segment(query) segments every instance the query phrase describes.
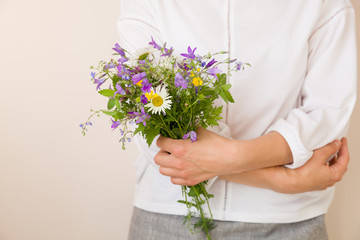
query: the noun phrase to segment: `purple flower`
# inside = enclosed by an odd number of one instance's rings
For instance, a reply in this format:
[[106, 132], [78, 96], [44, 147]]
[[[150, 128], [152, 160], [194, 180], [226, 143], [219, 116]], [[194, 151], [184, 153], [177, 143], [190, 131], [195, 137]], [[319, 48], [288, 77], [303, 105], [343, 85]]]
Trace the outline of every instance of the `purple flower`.
[[209, 68], [210, 67], [218, 61], [215, 61], [215, 59], [212, 59], [211, 61], [206, 64], [205, 68]]
[[115, 64], [113, 63], [109, 63], [111, 64], [105, 64], [104, 69], [105, 70], [107, 70], [115, 67]]
[[165, 53], [161, 55], [162, 57], [165, 56], [171, 56], [171, 54], [172, 54], [174, 50], [172, 46], [170, 49], [164, 48], [164, 51]]
[[148, 45], [152, 45], [153, 47], [154, 48], [160, 50], [161, 50], [161, 47], [154, 41], [153, 37], [151, 37], [152, 41], [148, 43], [150, 44]]
[[193, 142], [197, 141], [197, 135], [195, 131], [191, 131], [189, 132], [183, 136], [183, 138], [184, 140], [189, 138], [190, 137], [191, 142]]
[[98, 85], [97, 86], [96, 90], [99, 90], [101, 85], [105, 82], [105, 79], [95, 79], [94, 77], [94, 83]]
[[207, 71], [208, 73], [213, 76], [217, 79], [217, 78], [216, 74], [221, 73], [221, 70], [219, 68], [215, 67], [211, 69], [208, 69]]
[[148, 103], [147, 97], [145, 95], [141, 95], [140, 100], [141, 98], [141, 101], [144, 105]]
[[146, 77], [146, 73], [145, 72], [141, 72], [141, 73], [136, 74], [132, 77], [131, 81], [132, 80], [134, 84], [136, 84], [141, 80]]
[[115, 46], [115, 48], [111, 48], [114, 50], [118, 53], [123, 57], [125, 56], [125, 51], [124, 53], [123, 47], [122, 49], [118, 43], [116, 43]]
[[111, 127], [114, 131], [121, 123], [120, 121], [116, 121], [112, 119], [111, 118], [112, 123]]
[[126, 95], [126, 92], [125, 91], [121, 86], [119, 82], [116, 84], [116, 90], [117, 90], [114, 94], [114, 98], [116, 94], [125, 95]]
[[151, 92], [151, 85], [153, 84], [149, 83], [149, 82], [147, 78], [144, 78], [142, 82], [142, 86], [141, 90], [144, 92]]
[[150, 118], [150, 117], [145, 111], [143, 107], [142, 106], [141, 111], [140, 113], [136, 112], [134, 112], [134, 115], [138, 117], [136, 121], [136, 123], [138, 123], [142, 122], [145, 127], [146, 125], [146, 120]]
[[241, 62], [236, 62], [236, 70], [239, 71], [242, 67], [243, 63]]
[[129, 60], [125, 57], [122, 57], [118, 59], [118, 61], [121, 65], [122, 64], [128, 61]]
[[197, 48], [195, 48], [192, 50], [190, 46], [189, 46], [187, 50], [188, 50], [188, 51], [187, 55], [186, 53], [181, 54], [181, 56], [183, 56], [187, 58], [194, 59], [196, 58], [194, 57], [196, 57], [194, 53]]
[[175, 81], [174, 82], [176, 87], [182, 87], [183, 89], [187, 89], [187, 82], [183, 77], [181, 74], [181, 73], [178, 72], [175, 77]]
[[185, 62], [184, 64], [177, 63], [178, 67], [182, 69], [187, 71], [190, 70], [190, 69]]

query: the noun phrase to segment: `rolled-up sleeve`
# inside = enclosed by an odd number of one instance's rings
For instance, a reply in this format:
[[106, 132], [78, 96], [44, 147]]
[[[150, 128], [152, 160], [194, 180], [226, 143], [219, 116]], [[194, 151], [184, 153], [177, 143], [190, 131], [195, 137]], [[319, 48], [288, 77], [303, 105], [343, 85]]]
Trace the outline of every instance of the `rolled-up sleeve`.
[[356, 42], [355, 19], [353, 7], [344, 7], [335, 13], [325, 21], [316, 27], [309, 39], [308, 45], [309, 49], [307, 71], [303, 86], [301, 92], [301, 102], [300, 106], [291, 110], [286, 118], [278, 119], [266, 132], [277, 131], [285, 138], [292, 152], [293, 158], [293, 163], [285, 166], [292, 168], [296, 168], [302, 166], [312, 156], [313, 150], [321, 147], [334, 140], [343, 137], [346, 133], [356, 99], [357, 71], [357, 55]]

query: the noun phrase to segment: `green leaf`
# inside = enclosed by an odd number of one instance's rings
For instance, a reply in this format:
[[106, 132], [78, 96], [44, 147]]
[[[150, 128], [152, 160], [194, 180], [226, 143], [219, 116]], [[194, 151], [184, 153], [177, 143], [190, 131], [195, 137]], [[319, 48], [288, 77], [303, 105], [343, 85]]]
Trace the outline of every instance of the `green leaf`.
[[220, 74], [217, 74], [218, 80], [220, 86], [223, 85], [227, 84], [226, 83], [227, 75], [224, 73]]
[[219, 94], [222, 99], [227, 103], [230, 101], [228, 100], [226, 95], [224, 91], [221, 89], [221, 91], [219, 91]]
[[109, 99], [107, 106], [107, 109], [110, 110], [115, 106], [115, 104], [116, 100], [114, 99]]
[[229, 102], [234, 103], [234, 100], [230, 92], [229, 91], [225, 91], [226, 98], [227, 98]]
[[99, 90], [101, 91], [97, 92], [106, 97], [113, 97], [115, 92], [115, 90], [109, 89], [102, 89], [104, 90]]
[[116, 111], [111, 111], [101, 110], [103, 113], [110, 116], [115, 117], [118, 112]]
[[120, 110], [121, 108], [119, 100], [116, 99], [114, 102], [117, 109]]
[[228, 91], [230, 89], [232, 85], [230, 84], [226, 84], [221, 87], [224, 91]]
[[159, 136], [160, 130], [160, 128], [153, 126], [151, 127], [147, 126], [143, 131], [143, 133], [145, 136], [146, 141], [149, 146], [151, 146], [152, 143], [154, 139], [158, 134]]
[[145, 128], [145, 127], [141, 121], [138, 125], [139, 126], [135, 129], [134, 134], [135, 135], [140, 132], [143, 132]]
[[139, 60], [144, 60], [148, 57], [149, 53], [145, 53], [141, 55], [140, 55], [138, 59]]

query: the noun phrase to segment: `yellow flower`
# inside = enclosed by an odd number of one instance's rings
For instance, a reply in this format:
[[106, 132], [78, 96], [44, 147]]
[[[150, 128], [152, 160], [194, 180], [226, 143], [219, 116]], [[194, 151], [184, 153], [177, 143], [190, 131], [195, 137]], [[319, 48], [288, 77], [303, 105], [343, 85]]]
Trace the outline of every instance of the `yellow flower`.
[[[145, 107], [148, 107], [150, 112], [151, 112], [154, 114], [162, 113], [165, 114], [165, 110], [171, 108], [171, 102], [172, 104], [171, 97], [167, 92], [166, 88], [164, 87], [158, 86], [155, 90], [156, 94], [153, 94], [153, 89], [150, 94], [147, 94], [151, 97], [151, 101], [147, 104], [146, 103]], [[146, 96], [149, 100], [148, 96]]]
[[159, 94], [155, 93], [154, 92], [152, 89], [150, 93], [145, 93], [146, 98], [150, 101], [152, 99], [158, 96], [158, 95]]
[[199, 77], [195, 77], [194, 79], [193, 77], [192, 83], [196, 86], [200, 86], [204, 83], [203, 82]]
[[139, 86], [141, 87], [142, 83], [142, 80], [139, 81], [135, 84]]

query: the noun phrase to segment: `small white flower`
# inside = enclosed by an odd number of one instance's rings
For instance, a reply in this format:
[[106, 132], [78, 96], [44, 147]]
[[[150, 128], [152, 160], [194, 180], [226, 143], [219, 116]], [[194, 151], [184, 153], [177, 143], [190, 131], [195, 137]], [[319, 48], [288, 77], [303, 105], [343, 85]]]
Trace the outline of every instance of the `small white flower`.
[[166, 88], [161, 86], [159, 86], [154, 90], [153, 88], [150, 93], [146, 93], [145, 95], [150, 102], [144, 106], [149, 108], [149, 111], [155, 114], [162, 112], [165, 114], [165, 110], [171, 108], [171, 104], [172, 102], [170, 98], [171, 98], [167, 92]]

